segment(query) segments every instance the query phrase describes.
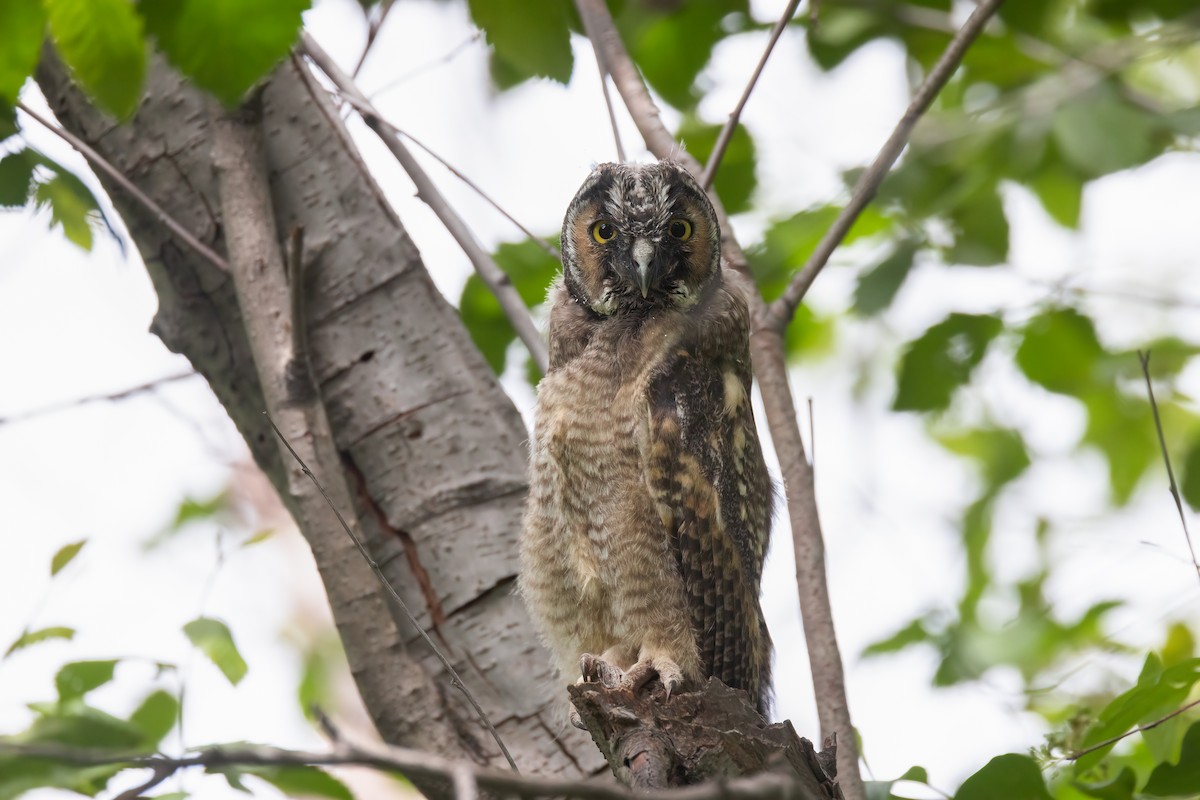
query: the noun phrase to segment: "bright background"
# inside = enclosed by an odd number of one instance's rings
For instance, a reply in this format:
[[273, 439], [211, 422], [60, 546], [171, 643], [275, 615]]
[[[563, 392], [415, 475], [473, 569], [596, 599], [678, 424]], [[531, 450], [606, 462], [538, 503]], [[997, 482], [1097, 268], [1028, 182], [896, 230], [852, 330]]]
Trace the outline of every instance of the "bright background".
[[[156, 679], [168, 687], [187, 685], [181, 745], [242, 740], [301, 747], [321, 745], [294, 698], [304, 654], [327, 636], [328, 612], [312, 561], [224, 413], [199, 376], [184, 377], [117, 401], [75, 402], [190, 371], [147, 330], [157, 303], [139, 257], [102, 234], [89, 255], [48, 229], [48, 215], [14, 211], [0, 218], [0, 648], [29, 628], [61, 624], [79, 629], [74, 642], [45, 644], [0, 661], [0, 733], [27, 725], [25, 703], [52, 698], [54, 669], [65, 660], [124, 657], [116, 682], [93, 695], [98, 705], [125, 711], [153, 678], [158, 661], [182, 667]], [[1082, 304], [1114, 347], [1168, 332], [1200, 342], [1200, 289], [1194, 279], [1200, 252], [1200, 156], [1176, 153], [1088, 184], [1078, 232], [1056, 226], [1026, 190], [1008, 186], [1003, 199], [1012, 227], [1009, 269], [916, 269], [884, 326], [859, 326], [836, 342], [835, 355], [792, 372], [805, 430], [809, 396], [815, 405], [816, 470], [834, 606], [854, 717], [873, 776], [891, 779], [915, 763], [928, 767], [932, 784], [949, 790], [995, 754], [1038, 746], [1046, 730], [1040, 718], [1026, 713], [1021, 680], [999, 668], [977, 682], [934, 691], [929, 681], [938, 661], [930, 649], [862, 662], [859, 652], [925, 609], [952, 606], [961, 592], [958, 508], [971, 498], [975, 477], [929, 439], [919, 418], [890, 411], [890, 381], [858, 386], [859, 365], [892, 363], [897, 347], [952, 310], [1030, 309], [1065, 285], [1086, 291]], [[576, 67], [569, 87], [537, 80], [498, 96], [488, 85], [486, 47], [461, 4], [406, 0], [393, 12], [358, 80], [391, 122], [429, 144], [534, 231], [550, 235], [591, 164], [616, 158], [592, 54], [586, 40], [574, 39]], [[1159, 644], [1167, 620], [1198, 618], [1200, 592], [1163, 479], [1119, 513], [1105, 509], [1107, 478], [1101, 458], [1070, 454], [1085, 421], [1080, 410], [1016, 379], [1010, 360], [988, 359], [973, 388], [1020, 427], [1041, 459], [1003, 498], [992, 547], [998, 573], [1019, 576], [1033, 563], [1029, 532], [1039, 514], [1069, 521], [1070, 534], [1056, 536], [1051, 600], [1070, 615], [1107, 596], [1129, 601], [1109, 619], [1108, 633], [1143, 649]], [[908, 98], [903, 50], [885, 40], [866, 46], [829, 74], [812, 65], [795, 28], [781, 40], [743, 117], [759, 148], [757, 212], [734, 220], [743, 242], [759, 234], [768, 216], [845, 196], [840, 171], [870, 161], [900, 115]], [[796, 598], [789, 536], [778, 523], [764, 580], [764, 604], [776, 645], [777, 714], [814, 739], [817, 726]], [[356, 121], [350, 122], [364, 153], [446, 297], [456, 301], [471, 268], [385, 149]], [[709, 122], [722, 122], [761, 51], [766, 35], [752, 32], [720, 44], [706, 74], [713, 87], [700, 110]], [[200, 614], [227, 621], [251, 670], [236, 689], [191, 648], [179, 628]], [[322, 0], [306, 17], [307, 27], [347, 69], [357, 61], [366, 30], [352, 0]], [[521, 234], [433, 161], [425, 167], [487, 247]], [[858, 261], [841, 253], [814, 287], [809, 302], [826, 313], [848, 309]], [[1115, 657], [1074, 662], [1063, 678], [1080, 687], [1111, 687], [1133, 675], [1137, 661]], [[241, 513], [164, 535], [185, 498], [203, 502], [227, 489]], [[28, 139], [97, 186], [80, 157], [26, 119]], [[49, 559], [64, 543], [89, 539], [77, 560], [51, 583]], [[205, 798], [234, 795], [221, 781], [186, 775], [172, 780]], [[528, 420], [534, 396], [515, 369], [504, 383]], [[363, 723], [350, 699], [334, 717], [352, 731]], [[784, 2], [754, 2], [755, 18], [773, 21]], [[1177, 387], [1200, 397], [1200, 370], [1191, 369]], [[639, 141], [630, 121], [621, 118], [626, 148]], [[242, 543], [265, 528], [278, 532], [259, 544]], [[32, 85], [26, 102], [44, 107]]]

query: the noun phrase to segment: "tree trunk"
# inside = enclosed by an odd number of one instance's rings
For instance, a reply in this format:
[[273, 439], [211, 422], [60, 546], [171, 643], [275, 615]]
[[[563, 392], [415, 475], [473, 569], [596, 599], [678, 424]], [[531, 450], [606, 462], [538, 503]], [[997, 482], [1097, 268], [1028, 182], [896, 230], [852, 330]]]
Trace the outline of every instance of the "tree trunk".
[[[567, 777], [602, 771], [605, 762], [586, 734], [565, 724], [564, 693], [513, 589], [517, 566], [517, 538], [526, 483], [525, 427], [449, 304], [438, 294], [410, 238], [365, 167], [328, 98], [307, 77], [299, 61], [281, 65], [263, 90], [263, 133], [277, 229], [282, 237], [297, 224], [305, 231], [309, 350], [319, 389], [367, 543], [386, 575], [428, 630], [440, 640], [524, 772]], [[429, 649], [375, 583], [349, 579], [348, 550], [310, 539], [355, 678], [381, 736], [389, 742], [500, 766], [500, 753]], [[159, 308], [151, 328], [169, 348], [186, 356], [208, 381], [307, 536], [313, 526], [288, 493], [289, 465], [283, 462], [263, 414], [266, 407], [231, 278], [181, 244], [116, 186], [101, 178], [141, 252], [158, 294]], [[131, 123], [117, 125], [94, 109], [70, 82], [64, 68], [47, 53], [37, 79], [62, 124], [94, 147], [187, 228], [218, 252], [225, 251], [206, 98], [156, 58], [141, 108]]]

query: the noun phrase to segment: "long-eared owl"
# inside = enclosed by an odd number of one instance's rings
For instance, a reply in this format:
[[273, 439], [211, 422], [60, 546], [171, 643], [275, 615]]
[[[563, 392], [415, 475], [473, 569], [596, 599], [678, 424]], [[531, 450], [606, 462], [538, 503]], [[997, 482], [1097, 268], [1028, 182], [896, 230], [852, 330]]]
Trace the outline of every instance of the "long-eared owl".
[[562, 233], [563, 277], [551, 288], [550, 368], [539, 387], [531, 463], [531, 484], [521, 544], [521, 590], [565, 680], [594, 677], [601, 666], [635, 690], [657, 675], [667, 690], [698, 686], [708, 675], [748, 692], [765, 714], [769, 690], [770, 642], [758, 597], [771, 515], [772, 489], [757, 437], [750, 399], [749, 319], [745, 296], [721, 271], [719, 226], [707, 195], [681, 165], [666, 161], [649, 164], [601, 164], [589, 175], [568, 208]]

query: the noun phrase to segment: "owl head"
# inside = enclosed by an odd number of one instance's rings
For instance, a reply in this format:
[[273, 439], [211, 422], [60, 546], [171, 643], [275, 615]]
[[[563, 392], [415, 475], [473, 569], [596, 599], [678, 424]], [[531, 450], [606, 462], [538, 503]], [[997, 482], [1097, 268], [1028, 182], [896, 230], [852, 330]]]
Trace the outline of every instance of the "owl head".
[[661, 161], [649, 164], [602, 164], [596, 167], [581, 186], [566, 213], [561, 239], [565, 284], [573, 299], [601, 315], [647, 311], [657, 308], [688, 308], [699, 301], [708, 287], [717, 283], [720, 273], [720, 233], [714, 210], [704, 191], [685, 168], [675, 162]]

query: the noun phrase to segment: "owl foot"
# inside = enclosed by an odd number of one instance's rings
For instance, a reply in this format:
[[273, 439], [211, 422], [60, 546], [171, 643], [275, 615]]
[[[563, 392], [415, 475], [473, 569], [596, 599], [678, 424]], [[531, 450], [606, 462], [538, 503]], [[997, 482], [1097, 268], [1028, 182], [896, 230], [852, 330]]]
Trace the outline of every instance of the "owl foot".
[[683, 683], [683, 676], [681, 668], [671, 659], [661, 656], [649, 656], [641, 659], [624, 673], [621, 680], [621, 685], [635, 694], [654, 678], [658, 677], [662, 682], [667, 700]]
[[580, 682], [584, 683], [597, 682], [610, 689], [620, 687], [624, 678], [624, 673], [616, 666], [602, 656], [585, 653], [580, 658], [580, 667], [581, 675]]

